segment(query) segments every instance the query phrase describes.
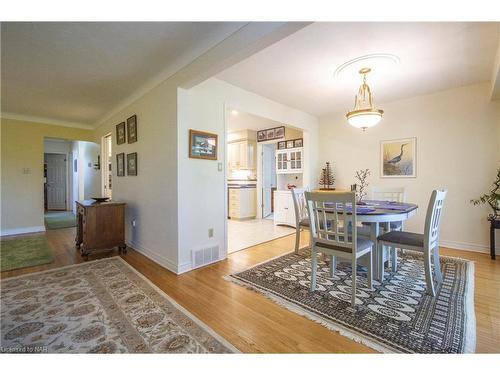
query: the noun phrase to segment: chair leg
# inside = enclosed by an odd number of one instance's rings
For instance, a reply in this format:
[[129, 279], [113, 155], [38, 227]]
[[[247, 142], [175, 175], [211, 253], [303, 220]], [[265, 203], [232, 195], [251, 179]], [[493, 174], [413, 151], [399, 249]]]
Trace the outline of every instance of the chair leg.
[[373, 287], [373, 285], [372, 287], [373, 281], [373, 272], [372, 268], [373, 268], [372, 256], [372, 252], [369, 252], [368, 255], [369, 260], [368, 263], [367, 271], [368, 287], [371, 291]]
[[355, 307], [356, 292], [356, 285], [357, 265], [357, 259], [355, 258], [353, 258], [352, 263], [352, 293], [351, 306], [354, 307]]
[[377, 261], [378, 263], [379, 281], [383, 283], [385, 269], [384, 268], [384, 252], [385, 248], [384, 245], [379, 244], [378, 247], [378, 257]]
[[426, 281], [427, 289], [427, 294], [428, 294], [434, 297], [435, 295], [435, 291], [433, 283], [431, 264], [431, 256], [430, 252], [428, 249], [424, 250], [424, 268]]
[[296, 233], [295, 248], [295, 253], [297, 254], [299, 252], [300, 242], [300, 226], [298, 225], [296, 229]]
[[330, 259], [330, 277], [332, 277], [333, 278], [336, 267], [336, 258], [335, 256], [331, 256]]
[[436, 281], [440, 284], [442, 283], [443, 279], [440, 265], [439, 256], [439, 246], [436, 246], [433, 250], [434, 270], [436, 278]]
[[391, 247], [391, 262], [392, 270], [393, 272], [397, 272], [397, 248], [393, 247]]
[[311, 253], [311, 290], [312, 292], [315, 290], [316, 286], [316, 282], [317, 264], [317, 254], [315, 249], [313, 249], [313, 251]]

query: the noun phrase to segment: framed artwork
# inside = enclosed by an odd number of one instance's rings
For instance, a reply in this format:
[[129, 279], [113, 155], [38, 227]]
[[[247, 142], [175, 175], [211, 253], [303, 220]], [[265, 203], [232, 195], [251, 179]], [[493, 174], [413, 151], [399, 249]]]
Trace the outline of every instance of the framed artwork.
[[126, 142], [126, 133], [125, 122], [121, 122], [120, 124], [116, 125], [116, 137], [117, 143], [118, 145], [122, 144]]
[[287, 141], [286, 142], [286, 148], [294, 148], [294, 140], [289, 140]]
[[261, 131], [257, 131], [257, 140], [258, 142], [265, 141], [266, 139], [266, 131], [264, 130], [259, 130]]
[[274, 128], [272, 129], [267, 129], [266, 132], [266, 140], [270, 140], [275, 139], [275, 130]]
[[127, 119], [127, 139], [128, 143], [133, 143], [137, 141], [137, 117], [138, 116], [134, 115]]
[[137, 153], [131, 153], [127, 154], [127, 175], [130, 176], [137, 176]]
[[117, 176], [125, 176], [125, 154], [123, 153], [118, 153], [120, 154], [116, 154], [117, 164]]
[[294, 147], [303, 147], [303, 139], [301, 138], [299, 139], [295, 139], [294, 142]]
[[271, 140], [284, 138], [285, 134], [285, 128], [286, 127], [283, 126], [279, 127], [267, 129], [257, 131], [257, 140], [258, 142], [267, 141]]
[[383, 178], [412, 178], [416, 177], [416, 138], [410, 138], [391, 140], [381, 141], [380, 148], [380, 176]]
[[190, 141], [189, 142], [189, 157], [192, 158], [213, 160], [217, 160], [218, 137], [217, 134], [209, 133], [201, 131], [190, 129], [189, 134]]
[[286, 147], [286, 143], [285, 141], [282, 141], [278, 142], [277, 146], [278, 150], [285, 149]]
[[281, 127], [279, 127], [275, 128], [275, 130], [274, 135], [275, 139], [284, 138], [285, 136], [285, 127], [283, 126]]

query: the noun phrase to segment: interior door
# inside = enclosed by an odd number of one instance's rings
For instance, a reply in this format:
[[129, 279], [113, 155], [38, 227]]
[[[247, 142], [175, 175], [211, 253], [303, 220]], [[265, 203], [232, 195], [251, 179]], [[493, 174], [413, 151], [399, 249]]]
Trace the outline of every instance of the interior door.
[[271, 201], [272, 189], [274, 185], [275, 177], [275, 173], [274, 147], [271, 145], [263, 145], [262, 150], [262, 217], [264, 218], [268, 216], [272, 213], [271, 205]]
[[66, 175], [67, 171], [66, 162], [66, 155], [62, 154], [51, 154], [47, 153], [45, 156], [45, 162], [47, 166], [47, 210], [66, 210]]

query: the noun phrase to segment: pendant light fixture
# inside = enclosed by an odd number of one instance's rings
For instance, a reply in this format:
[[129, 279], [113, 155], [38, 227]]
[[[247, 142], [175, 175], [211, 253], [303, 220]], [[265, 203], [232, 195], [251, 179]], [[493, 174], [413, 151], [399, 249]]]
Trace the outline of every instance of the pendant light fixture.
[[355, 104], [354, 109], [346, 114], [347, 119], [350, 125], [365, 130], [378, 124], [382, 118], [383, 110], [375, 108], [371, 91], [366, 82], [366, 75], [372, 70], [369, 68], [362, 68], [359, 72], [363, 77], [363, 82], [359, 89], [358, 93], [355, 97]]

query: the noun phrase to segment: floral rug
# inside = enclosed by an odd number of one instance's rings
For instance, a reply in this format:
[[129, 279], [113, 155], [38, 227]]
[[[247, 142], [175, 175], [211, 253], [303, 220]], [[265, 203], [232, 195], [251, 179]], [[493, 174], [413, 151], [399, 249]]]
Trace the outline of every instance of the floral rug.
[[89, 353], [223, 353], [238, 352], [235, 348], [174, 301], [119, 257], [115, 257], [3, 280], [1, 284], [1, 352]]
[[443, 282], [435, 297], [427, 296], [422, 254], [406, 250], [399, 255], [397, 272], [387, 272], [382, 284], [374, 280], [372, 291], [367, 288], [365, 267], [358, 267], [356, 301], [355, 308], [351, 307], [351, 263], [339, 263], [332, 278], [329, 272], [329, 262], [318, 260], [317, 287], [315, 292], [310, 291], [311, 268], [310, 251], [306, 249], [297, 254], [290, 253], [268, 261], [245, 271], [228, 276], [227, 279], [261, 293], [286, 308], [320, 323], [326, 327], [381, 352], [416, 353], [461, 353], [474, 352], [476, 335], [474, 307], [474, 265], [471, 261], [441, 256], [441, 267], [443, 274]]

